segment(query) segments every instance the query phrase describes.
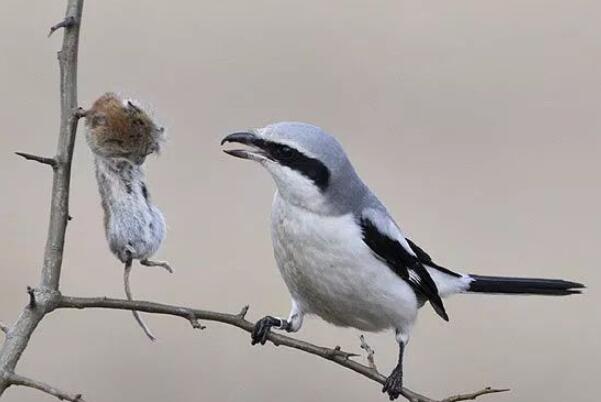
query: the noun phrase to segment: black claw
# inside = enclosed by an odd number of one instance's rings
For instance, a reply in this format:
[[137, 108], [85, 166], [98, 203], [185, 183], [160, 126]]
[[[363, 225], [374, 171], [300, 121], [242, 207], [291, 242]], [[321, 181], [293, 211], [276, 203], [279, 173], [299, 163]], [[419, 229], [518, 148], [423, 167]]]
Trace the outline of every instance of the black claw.
[[266, 342], [269, 334], [271, 332], [270, 327], [265, 327], [267, 328], [263, 331], [261, 339], [261, 345], [265, 345]]
[[278, 319], [270, 316], [266, 316], [258, 321], [255, 325], [251, 334], [251, 345], [259, 344], [264, 345], [268, 339], [271, 327], [280, 325], [281, 321]]
[[391, 401], [397, 399], [401, 394], [403, 387], [402, 370], [399, 370], [397, 366], [386, 380], [382, 390], [383, 393], [387, 393]]

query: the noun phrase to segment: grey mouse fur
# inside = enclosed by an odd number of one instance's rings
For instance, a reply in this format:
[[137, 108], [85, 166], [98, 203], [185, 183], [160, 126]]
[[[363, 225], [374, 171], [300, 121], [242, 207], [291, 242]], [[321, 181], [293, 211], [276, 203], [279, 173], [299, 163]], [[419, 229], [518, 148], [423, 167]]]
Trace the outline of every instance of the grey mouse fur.
[[[162, 213], [151, 201], [142, 166], [148, 155], [159, 151], [164, 138], [164, 129], [156, 124], [147, 113], [135, 102], [112, 93], [106, 93], [94, 102], [93, 107], [86, 112], [86, 139], [95, 157], [95, 170], [104, 216], [105, 233], [111, 252], [125, 265], [124, 274], [124, 285], [127, 298], [132, 300], [129, 278], [133, 261], [138, 259], [143, 266], [159, 266], [172, 273], [171, 266], [167, 262], [149, 260], [158, 250], [165, 236], [165, 223]], [[151, 340], [156, 340], [137, 312], [132, 311], [136, 320]]]

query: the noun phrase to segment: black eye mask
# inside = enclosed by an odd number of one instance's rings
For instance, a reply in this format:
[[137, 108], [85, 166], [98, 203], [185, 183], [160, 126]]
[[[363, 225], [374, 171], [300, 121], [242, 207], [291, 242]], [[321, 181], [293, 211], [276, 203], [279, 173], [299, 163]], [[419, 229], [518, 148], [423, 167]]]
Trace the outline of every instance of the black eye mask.
[[325, 191], [329, 185], [330, 175], [329, 169], [318, 159], [312, 158], [297, 150], [287, 145], [268, 141], [262, 141], [259, 146], [268, 154], [270, 158], [282, 165], [290, 168], [300, 173], [314, 182], [321, 191]]

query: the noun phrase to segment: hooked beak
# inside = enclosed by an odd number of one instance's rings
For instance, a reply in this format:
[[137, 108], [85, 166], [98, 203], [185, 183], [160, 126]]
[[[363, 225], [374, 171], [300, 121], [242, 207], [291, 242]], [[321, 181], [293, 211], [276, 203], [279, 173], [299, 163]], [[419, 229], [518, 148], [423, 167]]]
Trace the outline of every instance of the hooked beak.
[[254, 133], [250, 132], [237, 132], [227, 136], [221, 141], [221, 145], [228, 143], [237, 143], [242, 144], [248, 147], [248, 149], [241, 149], [223, 150], [227, 154], [239, 158], [260, 161], [268, 159], [267, 155], [262, 148], [264, 141]]

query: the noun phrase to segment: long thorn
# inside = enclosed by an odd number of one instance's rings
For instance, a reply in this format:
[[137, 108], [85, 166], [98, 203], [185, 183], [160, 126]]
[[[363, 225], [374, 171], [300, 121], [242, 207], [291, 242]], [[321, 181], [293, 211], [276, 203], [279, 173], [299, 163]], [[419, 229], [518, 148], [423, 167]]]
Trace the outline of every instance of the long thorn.
[[44, 157], [32, 154], [21, 152], [15, 152], [15, 154], [24, 158], [27, 160], [35, 161], [39, 163], [45, 164], [51, 166], [53, 169], [57, 167], [57, 162], [54, 158]]
[[35, 290], [32, 287], [28, 286], [27, 287], [27, 292], [29, 296], [29, 308], [34, 309], [36, 306]]

